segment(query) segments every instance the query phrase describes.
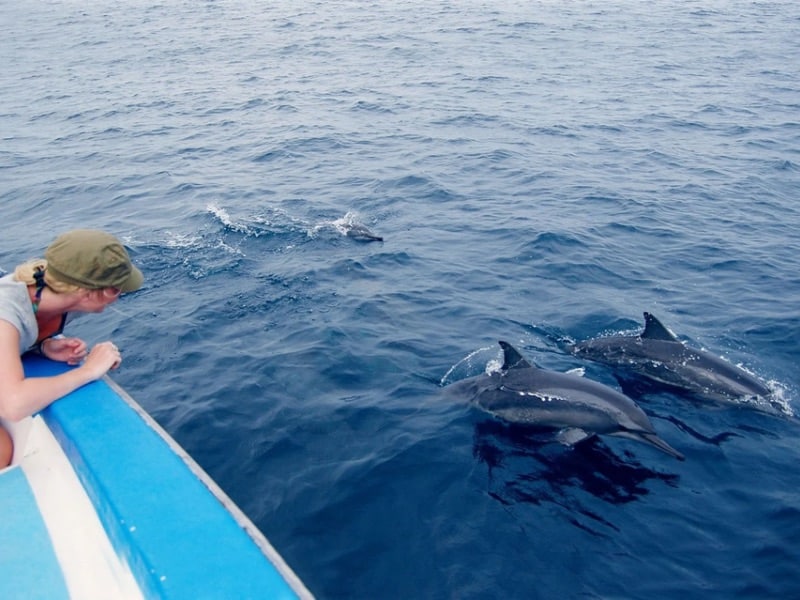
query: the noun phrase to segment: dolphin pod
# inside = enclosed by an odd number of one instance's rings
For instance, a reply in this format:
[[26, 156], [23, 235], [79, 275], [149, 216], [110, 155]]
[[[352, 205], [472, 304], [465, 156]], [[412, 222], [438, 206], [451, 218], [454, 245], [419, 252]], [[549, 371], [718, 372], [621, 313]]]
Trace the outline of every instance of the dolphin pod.
[[505, 357], [500, 371], [468, 378], [449, 385], [447, 389], [452, 393], [468, 397], [480, 408], [508, 422], [527, 424], [558, 430], [558, 439], [567, 444], [574, 444], [597, 434], [602, 434], [627, 438], [648, 444], [682, 461], [684, 456], [659, 437], [648, 417], [633, 400], [609, 387], [573, 374], [545, 370], [531, 364], [507, 342], [499, 341]]
[[763, 382], [741, 368], [706, 351], [690, 347], [682, 342], [656, 318], [652, 314], [644, 312], [645, 326], [643, 331], [637, 335], [600, 337], [575, 344], [571, 349], [575, 355], [616, 368], [628, 370], [660, 383], [679, 388], [706, 399], [721, 401], [734, 401], [738, 399], [769, 398], [772, 392]]

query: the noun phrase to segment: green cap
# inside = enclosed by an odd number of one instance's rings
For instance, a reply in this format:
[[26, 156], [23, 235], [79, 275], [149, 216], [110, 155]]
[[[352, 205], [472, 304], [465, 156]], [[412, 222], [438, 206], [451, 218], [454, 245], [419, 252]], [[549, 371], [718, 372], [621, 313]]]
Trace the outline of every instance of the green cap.
[[123, 292], [131, 292], [136, 290], [142, 285], [144, 278], [140, 270], [133, 265], [126, 250], [120, 241], [112, 235], [102, 231], [84, 229], [69, 231], [59, 236], [47, 249], [45, 253], [48, 273], [57, 280], [87, 289], [100, 289], [110, 287], [117, 287]]

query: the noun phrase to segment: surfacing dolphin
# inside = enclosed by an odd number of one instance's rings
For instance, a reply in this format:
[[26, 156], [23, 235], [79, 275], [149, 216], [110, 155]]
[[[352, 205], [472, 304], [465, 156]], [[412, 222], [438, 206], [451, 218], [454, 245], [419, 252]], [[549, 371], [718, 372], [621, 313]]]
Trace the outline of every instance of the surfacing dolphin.
[[506, 421], [560, 430], [557, 438], [565, 444], [575, 444], [596, 434], [605, 434], [647, 443], [682, 461], [684, 456], [657, 435], [648, 417], [634, 401], [609, 387], [574, 374], [563, 373], [542, 369], [529, 363], [516, 349], [506, 342], [499, 341], [505, 357], [500, 371], [468, 378], [447, 386], [448, 392], [468, 397], [480, 408]]
[[772, 394], [771, 390], [761, 381], [741, 368], [706, 351], [690, 347], [681, 341], [657, 319], [652, 314], [644, 312], [645, 328], [640, 334], [628, 336], [608, 336], [577, 343], [571, 348], [574, 354], [600, 363], [634, 372], [657, 382], [679, 388], [704, 398], [720, 401], [734, 401], [738, 399], [769, 399]]
[[383, 237], [373, 234], [365, 225], [358, 223], [350, 223], [345, 228], [345, 235], [357, 241], [366, 242], [378, 241], [380, 242], [384, 241]]
[[328, 223], [328, 225], [332, 225], [339, 233], [356, 241], [363, 242], [383, 242], [385, 238], [374, 233], [362, 223], [358, 219], [358, 215], [354, 212], [348, 211], [344, 216], [340, 218]]

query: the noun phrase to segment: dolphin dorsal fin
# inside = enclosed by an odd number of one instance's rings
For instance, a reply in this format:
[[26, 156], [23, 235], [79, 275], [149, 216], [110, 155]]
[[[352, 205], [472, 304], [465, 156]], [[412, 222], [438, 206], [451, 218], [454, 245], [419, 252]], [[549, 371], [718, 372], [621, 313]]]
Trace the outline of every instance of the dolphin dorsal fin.
[[673, 341], [677, 342], [679, 341], [676, 336], [651, 314], [645, 311], [644, 315], [645, 323], [645, 328], [640, 337], [654, 340]]
[[504, 362], [501, 370], [506, 371], [512, 369], [531, 368], [531, 364], [513, 347], [505, 341], [498, 341], [499, 344], [503, 350], [504, 354]]

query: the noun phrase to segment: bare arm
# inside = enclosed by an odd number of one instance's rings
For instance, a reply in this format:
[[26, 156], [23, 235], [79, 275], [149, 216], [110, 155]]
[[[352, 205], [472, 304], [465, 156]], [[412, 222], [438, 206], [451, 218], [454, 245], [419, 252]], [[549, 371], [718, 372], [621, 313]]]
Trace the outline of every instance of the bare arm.
[[8, 322], [0, 319], [0, 417], [15, 421], [38, 412], [56, 400], [87, 383], [101, 378], [109, 369], [116, 368], [121, 361], [120, 354], [111, 342], [103, 342], [96, 345], [79, 367], [58, 375], [47, 377], [26, 378], [19, 353], [19, 331]]

